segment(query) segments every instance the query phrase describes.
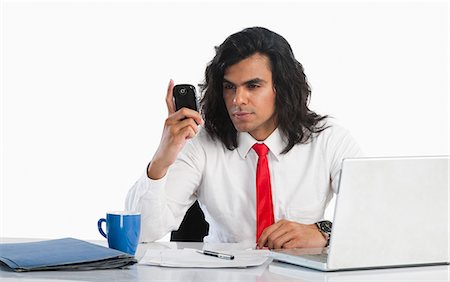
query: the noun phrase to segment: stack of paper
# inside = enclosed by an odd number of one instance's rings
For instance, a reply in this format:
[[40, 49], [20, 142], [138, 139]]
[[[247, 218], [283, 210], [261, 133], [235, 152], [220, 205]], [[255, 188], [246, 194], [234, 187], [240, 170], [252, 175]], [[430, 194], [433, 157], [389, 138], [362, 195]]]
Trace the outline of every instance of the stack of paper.
[[184, 248], [186, 249], [174, 249], [156, 250], [148, 249], [144, 256], [139, 262], [140, 264], [173, 267], [184, 267], [207, 268], [246, 267], [263, 265], [269, 258], [269, 251], [265, 250], [241, 250], [219, 251], [227, 254], [234, 255], [234, 259], [232, 260], [223, 259], [202, 254], [193, 249]]
[[119, 251], [83, 241], [71, 238], [65, 238], [63, 239], [51, 240], [27, 243], [16, 243], [0, 244], [0, 261], [8, 266], [15, 271], [55, 270], [81, 270], [104, 269], [119, 268], [128, 266], [136, 263], [137, 261], [133, 256]]

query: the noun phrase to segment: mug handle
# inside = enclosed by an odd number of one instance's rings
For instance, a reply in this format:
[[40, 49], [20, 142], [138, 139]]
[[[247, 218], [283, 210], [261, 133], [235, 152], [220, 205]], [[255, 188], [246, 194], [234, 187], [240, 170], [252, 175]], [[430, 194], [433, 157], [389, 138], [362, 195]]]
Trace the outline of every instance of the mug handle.
[[100, 220], [99, 218], [98, 225], [98, 229], [101, 235], [105, 237], [106, 239], [107, 237], [107, 236], [103, 230], [101, 224], [102, 226], [102, 222], [105, 222], [106, 224], [106, 219], [102, 218]]

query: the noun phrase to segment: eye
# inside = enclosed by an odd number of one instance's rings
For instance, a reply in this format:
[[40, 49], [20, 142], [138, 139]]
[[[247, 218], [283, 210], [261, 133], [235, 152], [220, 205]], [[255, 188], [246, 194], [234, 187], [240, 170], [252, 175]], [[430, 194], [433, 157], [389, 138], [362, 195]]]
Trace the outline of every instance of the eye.
[[230, 89], [234, 89], [235, 88], [234, 85], [233, 85], [229, 83], [224, 83], [223, 85], [223, 89], [230, 90]]
[[260, 86], [260, 85], [255, 83], [251, 83], [250, 85], [249, 83], [247, 87], [250, 89], [253, 89], [261, 87]]

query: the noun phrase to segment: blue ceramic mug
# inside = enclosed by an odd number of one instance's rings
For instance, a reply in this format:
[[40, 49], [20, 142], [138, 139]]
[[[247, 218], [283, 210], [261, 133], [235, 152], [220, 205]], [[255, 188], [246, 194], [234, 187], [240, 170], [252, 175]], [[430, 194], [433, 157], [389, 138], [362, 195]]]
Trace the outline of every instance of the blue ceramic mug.
[[[125, 211], [115, 211], [113, 212], [108, 212], [106, 215], [106, 219], [104, 218], [99, 219], [98, 224], [98, 229], [101, 235], [107, 238], [109, 247], [114, 249], [134, 255], [136, 251], [139, 240], [141, 221], [141, 217], [140, 213]], [[102, 228], [102, 223], [106, 221], [106, 234]]]

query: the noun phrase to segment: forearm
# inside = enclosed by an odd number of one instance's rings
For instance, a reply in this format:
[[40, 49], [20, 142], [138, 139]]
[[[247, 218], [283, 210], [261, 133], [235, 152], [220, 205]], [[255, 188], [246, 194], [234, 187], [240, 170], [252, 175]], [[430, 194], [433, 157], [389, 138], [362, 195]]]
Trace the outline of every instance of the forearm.
[[148, 178], [155, 180], [161, 179], [162, 178], [166, 175], [169, 167], [162, 164], [157, 160], [152, 160], [149, 164], [147, 168], [147, 174]]

